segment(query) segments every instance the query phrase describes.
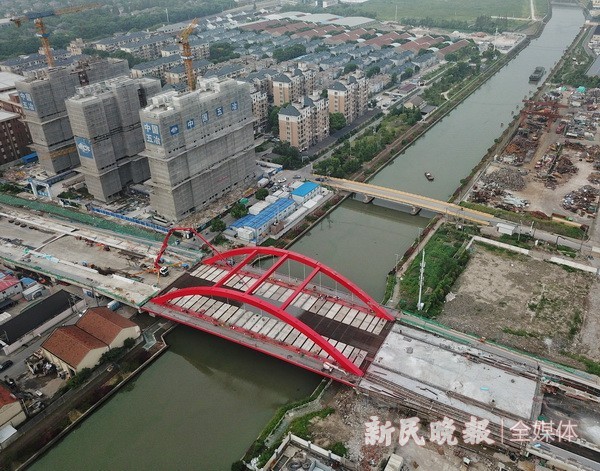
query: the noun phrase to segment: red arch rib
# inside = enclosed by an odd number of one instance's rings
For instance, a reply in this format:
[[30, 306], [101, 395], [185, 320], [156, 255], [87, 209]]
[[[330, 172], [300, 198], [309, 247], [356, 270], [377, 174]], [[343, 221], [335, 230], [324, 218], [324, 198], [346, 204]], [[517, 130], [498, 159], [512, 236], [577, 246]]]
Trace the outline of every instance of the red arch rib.
[[372, 310], [376, 316], [391, 321], [395, 320], [392, 316], [364, 291], [358, 286], [345, 277], [329, 267], [307, 256], [286, 250], [272, 247], [243, 247], [219, 253], [203, 261], [206, 264], [214, 264], [220, 261], [236, 256], [245, 255], [254, 252], [258, 255], [268, 255], [287, 258], [296, 261], [312, 268], [320, 268], [318, 270], [343, 286], [356, 296]]
[[224, 288], [207, 286], [198, 286], [178, 289], [154, 298], [151, 302], [165, 306], [170, 300], [193, 295], [218, 297], [230, 299], [251, 305], [264, 311], [285, 322], [303, 334], [314, 342], [338, 362], [341, 367], [348, 372], [361, 377], [364, 373], [353, 363], [323, 337], [310, 327], [280, 308], [254, 296], [238, 291]]

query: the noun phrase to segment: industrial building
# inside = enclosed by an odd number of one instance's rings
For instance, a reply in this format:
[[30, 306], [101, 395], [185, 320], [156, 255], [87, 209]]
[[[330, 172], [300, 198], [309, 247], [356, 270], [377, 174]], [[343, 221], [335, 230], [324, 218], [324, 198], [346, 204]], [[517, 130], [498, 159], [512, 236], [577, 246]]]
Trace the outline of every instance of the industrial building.
[[250, 97], [250, 86], [246, 83], [228, 79], [211, 79], [198, 81], [199, 90], [180, 94], [170, 91], [151, 98], [150, 105], [140, 112], [146, 147], [142, 155], [148, 158], [150, 169], [151, 204], [158, 214], [171, 220], [178, 220], [200, 209], [235, 188], [248, 185], [254, 177], [255, 163], [252, 105]]
[[125, 186], [130, 183], [141, 183], [150, 177], [147, 159], [137, 154], [144, 150], [144, 138], [141, 128], [139, 111], [148, 104], [148, 99], [161, 91], [160, 81], [149, 78], [132, 79], [122, 76], [107, 81], [78, 88], [74, 96], [65, 102], [81, 166], [77, 169], [84, 175], [88, 190], [96, 199], [105, 202], [110, 202], [120, 195]]
[[128, 61], [117, 59], [99, 59], [79, 63], [69, 67], [59, 67], [42, 70], [25, 78], [16, 84], [25, 115], [25, 121], [30, 131], [33, 142], [32, 146], [37, 153], [43, 169], [52, 174], [59, 173], [79, 165], [79, 159], [74, 143], [73, 135], [66, 109], [65, 100], [74, 94], [77, 87], [91, 84], [121, 75], [129, 75]]

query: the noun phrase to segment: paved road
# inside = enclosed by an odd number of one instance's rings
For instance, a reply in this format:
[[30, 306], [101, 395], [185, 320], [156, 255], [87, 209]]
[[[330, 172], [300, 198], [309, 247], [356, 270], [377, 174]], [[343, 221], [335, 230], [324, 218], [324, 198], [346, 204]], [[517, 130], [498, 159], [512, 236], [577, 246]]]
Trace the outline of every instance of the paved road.
[[492, 225], [501, 221], [492, 215], [478, 211], [462, 207], [458, 205], [423, 196], [413, 194], [393, 189], [348, 180], [333, 178], [327, 178], [326, 184], [338, 189], [362, 194], [393, 202], [425, 209], [441, 214], [449, 215], [471, 221], [484, 226]]

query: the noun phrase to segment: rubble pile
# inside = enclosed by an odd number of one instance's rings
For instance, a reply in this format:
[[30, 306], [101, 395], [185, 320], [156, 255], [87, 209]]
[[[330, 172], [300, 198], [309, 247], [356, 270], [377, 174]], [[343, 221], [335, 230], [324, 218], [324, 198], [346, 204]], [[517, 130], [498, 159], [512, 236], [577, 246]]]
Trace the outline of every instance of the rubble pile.
[[578, 169], [568, 157], [562, 156], [558, 161], [554, 170], [560, 174], [564, 175], [567, 174], [573, 174], [577, 173]]
[[588, 181], [593, 184], [600, 184], [600, 173], [596, 172], [592, 172], [588, 177]]
[[483, 182], [490, 188], [513, 190], [516, 191], [524, 189], [526, 184], [524, 179], [520, 172], [516, 170], [507, 168], [502, 168], [483, 177]]
[[595, 213], [597, 199], [600, 194], [600, 190], [589, 185], [586, 185], [581, 188], [572, 192], [571, 192], [564, 196], [562, 204], [563, 208], [571, 212], [586, 213]]

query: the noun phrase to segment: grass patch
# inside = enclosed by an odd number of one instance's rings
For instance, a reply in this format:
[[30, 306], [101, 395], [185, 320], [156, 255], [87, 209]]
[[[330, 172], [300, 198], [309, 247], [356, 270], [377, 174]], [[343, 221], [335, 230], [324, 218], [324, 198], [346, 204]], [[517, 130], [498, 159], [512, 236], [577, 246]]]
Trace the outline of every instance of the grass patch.
[[516, 336], [529, 338], [539, 338], [539, 334], [533, 333], [528, 331], [524, 329], [512, 329], [508, 327], [503, 327], [502, 330], [504, 333]]
[[303, 399], [286, 404], [278, 409], [276, 413], [265, 427], [259, 436], [246, 452], [244, 457], [244, 461], [249, 462], [253, 458], [257, 456], [261, 457], [266, 456], [265, 463], [272, 454], [275, 449], [277, 448], [278, 444], [268, 448], [266, 447], [265, 442], [267, 438], [275, 429], [277, 427], [284, 416], [289, 410], [299, 407], [316, 399], [326, 387], [329, 382], [324, 378], [319, 385], [311, 395]]
[[335, 409], [328, 407], [319, 411], [313, 412], [297, 418], [292, 421], [287, 431], [305, 440], [312, 440], [313, 436], [310, 430], [311, 421], [316, 418], [325, 418], [335, 412]]
[[572, 358], [577, 361], [578, 361], [584, 365], [588, 373], [593, 374], [600, 377], [600, 362], [592, 360], [586, 356], [573, 354], [567, 354]]
[[467, 208], [491, 214], [497, 217], [514, 222], [528, 225], [535, 221], [535, 228], [556, 234], [578, 239], [585, 235], [585, 231], [580, 228], [564, 224], [559, 222], [541, 219], [535, 217], [528, 213], [515, 213], [510, 211], [494, 208], [479, 204], [467, 202], [461, 202], [460, 205]]
[[382, 304], [386, 304], [389, 300], [392, 297], [395, 286], [396, 286], [397, 278], [395, 273], [392, 273], [387, 275], [385, 292]]
[[[423, 288], [424, 317], [434, 317], [441, 312], [445, 298], [458, 277], [464, 269], [470, 257], [464, 247], [471, 234], [467, 231], [460, 231], [452, 226], [444, 225], [434, 234], [425, 247], [425, 259], [426, 267]], [[415, 311], [417, 306], [418, 298], [421, 256], [417, 256], [404, 275], [400, 283], [400, 297], [399, 308]]]
[[582, 313], [580, 309], [576, 309], [569, 323], [569, 327], [568, 336], [569, 340], [573, 340], [580, 330], [582, 325], [583, 321]]

